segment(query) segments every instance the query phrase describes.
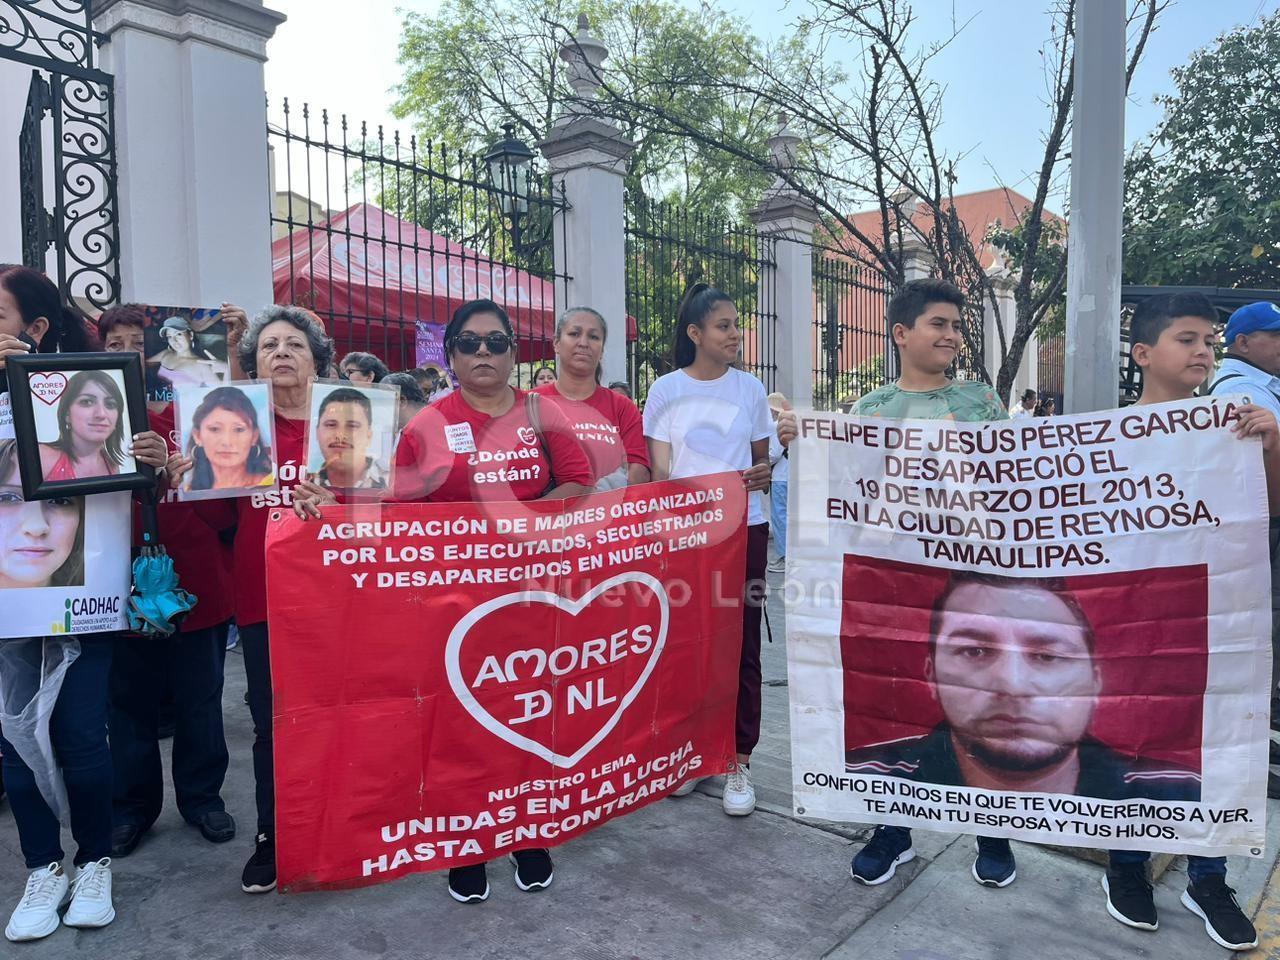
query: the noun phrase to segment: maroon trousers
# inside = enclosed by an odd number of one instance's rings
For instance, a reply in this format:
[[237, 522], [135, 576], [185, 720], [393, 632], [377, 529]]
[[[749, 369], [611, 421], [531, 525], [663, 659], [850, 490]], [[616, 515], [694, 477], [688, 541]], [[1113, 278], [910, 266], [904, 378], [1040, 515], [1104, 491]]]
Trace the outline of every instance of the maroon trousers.
[[761, 629], [762, 611], [766, 589], [765, 581], [768, 543], [768, 523], [747, 526], [747, 541], [742, 642], [735, 730], [737, 753], [750, 756], [760, 737], [762, 673], [761, 668]]

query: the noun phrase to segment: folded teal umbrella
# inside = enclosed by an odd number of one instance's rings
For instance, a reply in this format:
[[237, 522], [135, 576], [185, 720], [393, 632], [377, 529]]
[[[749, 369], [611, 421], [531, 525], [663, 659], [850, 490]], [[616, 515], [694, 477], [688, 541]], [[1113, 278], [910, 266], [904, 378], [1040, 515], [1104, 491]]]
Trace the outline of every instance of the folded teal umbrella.
[[132, 564], [133, 587], [128, 606], [128, 618], [130, 629], [145, 636], [168, 636], [175, 632], [182, 617], [196, 605], [197, 598], [181, 588], [171, 559], [158, 539], [158, 527], [155, 492], [148, 492], [144, 498], [142, 507], [143, 543], [140, 554]]

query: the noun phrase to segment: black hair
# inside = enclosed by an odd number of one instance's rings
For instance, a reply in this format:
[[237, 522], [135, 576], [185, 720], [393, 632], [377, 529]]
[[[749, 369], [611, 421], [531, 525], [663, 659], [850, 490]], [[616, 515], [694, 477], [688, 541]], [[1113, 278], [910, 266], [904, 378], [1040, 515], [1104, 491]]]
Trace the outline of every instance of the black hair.
[[371, 374], [375, 383], [380, 382], [390, 371], [386, 364], [372, 353], [356, 351], [347, 353], [341, 360], [339, 366], [345, 377], [346, 369], [350, 364], [356, 367], [363, 373]]
[[83, 318], [75, 311], [63, 305], [58, 289], [50, 279], [39, 271], [29, 267], [13, 264], [0, 264], [0, 284], [17, 302], [24, 328], [31, 326], [39, 317], [46, 317], [50, 328], [39, 343], [38, 352], [45, 353], [61, 352], [68, 353], [89, 351], [93, 346]]
[[732, 304], [733, 300], [725, 293], [707, 283], [695, 283], [686, 290], [678, 309], [673, 339], [672, 358], [675, 369], [681, 369], [692, 364], [696, 357], [696, 347], [688, 333], [688, 327], [692, 325], [702, 329], [709, 314], [716, 304], [723, 302]]
[[[54, 587], [69, 586], [82, 586], [84, 582], [85, 501], [83, 497], [58, 499], [73, 499], [77, 507], [79, 520], [74, 543], [71, 552], [63, 563], [51, 576], [49, 585]], [[17, 441], [13, 439], [0, 440], [0, 484], [11, 475], [18, 480]]]
[[1029, 400], [1036, 398], [1038, 395], [1037, 391], [1033, 389], [1027, 388], [1024, 392], [1021, 399], [1024, 403]]
[[400, 392], [400, 399], [418, 405], [426, 405], [426, 395], [412, 372], [395, 372], [387, 375], [382, 381], [382, 385], [394, 386], [398, 387]]
[[239, 345], [238, 354], [241, 368], [247, 379], [258, 378], [257, 361], [257, 350], [263, 329], [276, 321], [285, 321], [305, 335], [311, 352], [317, 376], [323, 376], [331, 367], [334, 351], [334, 344], [325, 331], [324, 324], [316, 314], [306, 308], [290, 305], [273, 305], [262, 311], [250, 324]]
[[106, 459], [117, 467], [123, 464], [124, 429], [128, 413], [123, 394], [112, 376], [104, 370], [83, 370], [71, 376], [62, 394], [57, 407], [58, 438], [49, 445], [68, 455], [73, 454], [70, 434], [69, 417], [70, 408], [90, 383], [99, 385], [116, 403], [118, 413], [116, 426], [103, 445]]
[[532, 381], [536, 382], [538, 375], [545, 370], [550, 372], [554, 379], [556, 376], [556, 372], [555, 367], [551, 364], [541, 364], [533, 371]]
[[354, 403], [362, 407], [366, 414], [368, 421], [372, 426], [372, 405], [368, 397], [360, 391], [353, 388], [342, 387], [334, 390], [326, 396], [320, 406], [318, 413], [321, 417], [328, 405], [336, 403]]
[[491, 299], [477, 299], [462, 303], [454, 312], [444, 332], [444, 345], [447, 355], [453, 355], [455, 340], [472, 317], [479, 314], [488, 313], [496, 316], [508, 337], [515, 341], [515, 333], [509, 317], [504, 308]]
[[924, 314], [930, 305], [937, 303], [954, 304], [962, 313], [966, 305], [964, 295], [958, 287], [947, 281], [934, 278], [926, 278], [909, 281], [890, 298], [886, 311], [888, 332], [892, 333], [893, 326], [900, 324], [909, 329], [913, 329], [917, 319]]
[[256, 408], [246, 394], [237, 387], [224, 386], [215, 388], [208, 393], [196, 409], [192, 418], [192, 435], [189, 440], [187, 453], [194, 461], [190, 490], [212, 490], [214, 481], [212, 468], [201, 446], [195, 443], [194, 433], [198, 430], [206, 417], [217, 409], [224, 409], [240, 416], [260, 435], [258, 441], [250, 451], [246, 464], [246, 472], [253, 474], [268, 474], [272, 472], [271, 450], [258, 422]]
[[97, 333], [99, 338], [104, 344], [110, 333], [118, 327], [125, 326], [137, 327], [145, 330], [148, 324], [144, 306], [137, 304], [123, 304], [110, 307], [99, 316], [96, 322]]
[[1217, 324], [1220, 319], [1211, 301], [1204, 294], [1191, 292], [1157, 295], [1141, 302], [1135, 307], [1130, 323], [1130, 345], [1139, 343], [1154, 346], [1160, 336], [1176, 318], [1189, 316], [1201, 318], [1212, 324]]
[[1032, 577], [1024, 578], [960, 570], [951, 573], [946, 585], [935, 601], [931, 612], [929, 638], [929, 658], [933, 659], [944, 613], [953, 594], [965, 585], [983, 585], [1003, 589], [1037, 589], [1050, 593], [1065, 605], [1084, 632], [1086, 645], [1091, 658], [1094, 652], [1095, 636], [1092, 625], [1072, 592], [1067, 588], [1065, 580], [1060, 577]]

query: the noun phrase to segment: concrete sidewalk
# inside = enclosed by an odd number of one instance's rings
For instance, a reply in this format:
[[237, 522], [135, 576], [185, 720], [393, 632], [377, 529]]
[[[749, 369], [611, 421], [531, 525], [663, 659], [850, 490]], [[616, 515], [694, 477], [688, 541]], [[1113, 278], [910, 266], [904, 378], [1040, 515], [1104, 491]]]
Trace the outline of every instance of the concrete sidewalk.
[[[716, 780], [687, 798], [662, 801], [555, 850], [556, 882], [549, 892], [531, 895], [516, 890], [505, 862], [490, 866], [493, 895], [484, 905], [458, 905], [447, 896], [443, 874], [418, 875], [360, 891], [248, 897], [239, 890], [239, 873], [251, 850], [254, 815], [250, 753], [251, 733], [241, 657], [229, 655], [224, 705], [232, 761], [225, 796], [241, 832], [231, 844], [210, 846], [169, 807], [135, 854], [114, 864], [117, 921], [101, 931], [61, 930], [34, 945], [0, 942], [0, 957], [86, 957], [309, 960], [332, 958], [578, 958], [604, 960], [679, 958], [829, 958], [845, 960], [1066, 960], [1148, 957], [1193, 960], [1231, 956], [1208, 939], [1200, 922], [1177, 902], [1187, 878], [1180, 860], [1155, 889], [1162, 929], [1152, 935], [1125, 928], [1106, 915], [1097, 866], [1032, 845], [1015, 844], [1019, 879], [1004, 891], [981, 888], [971, 878], [972, 838], [916, 832], [917, 859], [881, 888], [861, 888], [848, 878], [849, 860], [867, 828], [795, 820], [791, 817], [786, 668], [781, 606], [769, 610], [775, 642], [765, 644], [764, 738], [752, 764], [760, 801], [756, 815], [734, 820], [721, 813]], [[1271, 803], [1267, 860], [1231, 860], [1231, 882], [1258, 922], [1262, 943], [1250, 956], [1280, 959], [1280, 894], [1273, 888], [1280, 804]], [[26, 874], [8, 806], [0, 806], [0, 911], [6, 917], [20, 895]]]

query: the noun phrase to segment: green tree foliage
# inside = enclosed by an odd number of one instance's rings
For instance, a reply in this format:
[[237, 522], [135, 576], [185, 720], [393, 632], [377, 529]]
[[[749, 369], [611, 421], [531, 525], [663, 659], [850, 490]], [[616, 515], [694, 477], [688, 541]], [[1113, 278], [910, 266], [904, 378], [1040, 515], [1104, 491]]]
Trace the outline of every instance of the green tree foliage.
[[639, 106], [615, 118], [624, 134], [638, 145], [627, 164], [628, 189], [632, 197], [679, 201], [699, 216], [735, 216], [756, 201], [769, 179], [759, 163], [729, 156], [691, 140], [655, 129], [645, 121], [644, 104], [659, 105], [700, 127], [752, 143], [763, 157], [765, 139], [773, 131], [774, 115], [754, 97], [729, 97], [698, 82], [697, 77], [746, 76], [748, 53], [759, 46], [745, 23], [707, 4], [695, 10], [673, 0], [592, 0], [570, 3], [559, 0], [446, 0], [434, 16], [411, 13], [405, 19], [399, 58], [405, 75], [397, 90], [396, 115], [411, 120], [419, 137], [476, 154], [500, 137], [503, 123], [515, 123], [519, 136], [531, 144], [544, 138], [573, 96], [559, 54], [580, 11], [590, 17], [591, 31], [610, 49], [605, 71]]
[[1262, 19], [1256, 26], [1234, 30], [1192, 56], [1186, 66], [1172, 71], [1177, 92], [1161, 99], [1165, 116], [1153, 134], [1133, 151], [1127, 162], [1126, 218], [1124, 275], [1127, 283], [1153, 285], [1195, 285], [1256, 288], [1280, 288], [1280, 163], [1276, 159], [1280, 138], [1280, 13]]

